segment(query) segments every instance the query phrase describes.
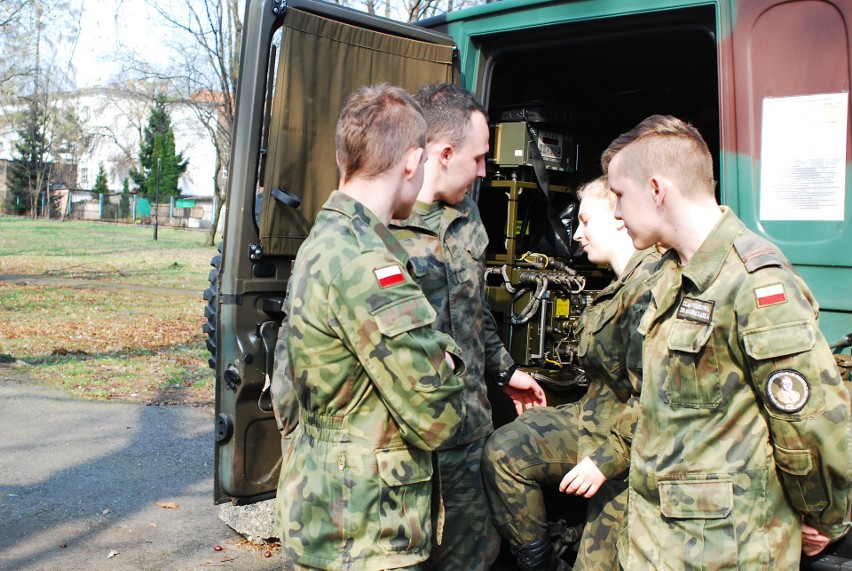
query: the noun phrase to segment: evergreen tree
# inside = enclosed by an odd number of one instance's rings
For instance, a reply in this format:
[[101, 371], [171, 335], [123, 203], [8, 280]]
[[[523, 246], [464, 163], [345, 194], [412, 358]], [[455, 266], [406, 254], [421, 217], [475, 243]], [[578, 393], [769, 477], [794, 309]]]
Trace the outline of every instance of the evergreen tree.
[[20, 204], [17, 208], [18, 212], [29, 211], [34, 218], [38, 216], [38, 200], [41, 192], [46, 191], [49, 183], [52, 165], [49, 152], [49, 141], [47, 135], [47, 111], [35, 96], [29, 100], [22, 113], [22, 120], [17, 131], [18, 139], [14, 144], [14, 151], [8, 173], [8, 184], [15, 201], [20, 198]]
[[123, 185], [122, 192], [119, 203], [119, 219], [126, 219], [130, 217], [130, 201], [129, 184], [129, 180], [126, 176], [123, 180]]
[[181, 175], [185, 172], [188, 165], [188, 159], [184, 159], [181, 153], [176, 153], [174, 135], [169, 116], [165, 108], [165, 98], [158, 95], [150, 114], [148, 124], [144, 129], [138, 159], [140, 166], [140, 170], [132, 169], [130, 175], [137, 187], [140, 195], [153, 198], [157, 189], [157, 171], [159, 158], [159, 197], [179, 196], [178, 182]]
[[101, 163], [96, 177], [94, 186], [93, 191], [94, 193], [103, 194], [107, 194], [109, 190], [107, 183], [107, 179], [103, 164]]

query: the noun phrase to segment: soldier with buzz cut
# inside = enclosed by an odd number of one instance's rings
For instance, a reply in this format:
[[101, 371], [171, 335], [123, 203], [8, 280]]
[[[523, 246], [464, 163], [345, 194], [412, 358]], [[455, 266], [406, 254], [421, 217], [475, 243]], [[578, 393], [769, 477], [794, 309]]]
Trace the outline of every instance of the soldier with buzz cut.
[[381, 84], [359, 89], [346, 100], [337, 125], [336, 140], [340, 185], [325, 203], [296, 258], [289, 289], [290, 311], [282, 343], [287, 353], [279, 366], [288, 368], [286, 387], [292, 387], [298, 404], [298, 420], [285, 451], [277, 493], [276, 517], [284, 554], [297, 569], [368, 570], [417, 568], [429, 555], [433, 533], [440, 534], [439, 498], [433, 498], [432, 451], [454, 438], [460, 419], [463, 364], [457, 344], [448, 336], [432, 329], [435, 312], [407, 270], [408, 256], [386, 226], [393, 216], [408, 216], [422, 183], [426, 126], [417, 103], [402, 89]]
[[638, 330], [645, 337], [642, 362], [643, 382], [631, 452], [628, 513], [618, 549], [623, 569], [695, 570], [742, 569], [798, 569], [802, 551], [811, 556], [848, 532], [852, 486], [852, 430], [849, 395], [817, 322], [818, 306], [807, 286], [776, 247], [747, 229], [729, 208], [716, 204], [711, 153], [697, 129], [678, 119], [655, 114], [613, 141], [602, 157], [602, 166], [618, 199], [615, 215], [623, 220], [637, 249], [659, 242], [672, 246], [650, 283], [651, 299]]

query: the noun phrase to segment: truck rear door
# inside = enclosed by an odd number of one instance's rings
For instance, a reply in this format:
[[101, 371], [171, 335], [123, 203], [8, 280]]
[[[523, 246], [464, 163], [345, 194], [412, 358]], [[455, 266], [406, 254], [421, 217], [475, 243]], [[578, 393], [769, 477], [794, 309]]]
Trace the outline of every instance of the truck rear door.
[[811, 0], [756, 0], [732, 3], [735, 7], [727, 16], [731, 34], [720, 46], [722, 61], [720, 83], [734, 88], [722, 91], [722, 127], [723, 167], [730, 176], [723, 176], [722, 198], [750, 228], [778, 245], [803, 276], [821, 305], [820, 325], [830, 342], [852, 331], [852, 218], [849, 211], [852, 200], [852, 153], [849, 106], [852, 5], [848, 3]]
[[250, 503], [274, 495], [281, 461], [281, 440], [265, 385], [272, 370], [272, 360], [291, 263], [321, 206], [338, 183], [334, 154], [334, 128], [343, 100], [354, 88], [383, 81], [413, 91], [426, 82], [455, 80], [454, 45], [447, 35], [323, 3], [306, 0], [248, 2], [244, 26], [225, 220], [225, 236], [220, 256], [214, 257], [208, 300], [208, 342], [216, 372], [216, 436], [214, 494], [216, 502]]

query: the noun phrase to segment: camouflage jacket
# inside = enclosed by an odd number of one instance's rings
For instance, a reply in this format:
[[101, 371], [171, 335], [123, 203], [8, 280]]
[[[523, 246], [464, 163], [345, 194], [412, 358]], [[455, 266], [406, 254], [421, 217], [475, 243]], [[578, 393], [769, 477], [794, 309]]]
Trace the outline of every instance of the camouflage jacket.
[[664, 268], [651, 279], [652, 300], [638, 331], [645, 336], [640, 412], [631, 452], [627, 524], [618, 547], [624, 569], [799, 569], [802, 518], [834, 539], [848, 530], [852, 471], [850, 399], [817, 323], [818, 307], [809, 289], [774, 245], [750, 232], [730, 210], [723, 207], [723, 217], [688, 263], [682, 266], [674, 251], [664, 257]]
[[485, 284], [485, 254], [488, 238], [477, 207], [472, 198], [467, 195], [462, 202], [453, 206], [440, 203], [442, 210], [438, 234], [434, 233], [416, 211], [405, 221], [393, 220], [390, 227], [410, 256], [413, 276], [438, 315], [432, 327], [453, 337], [460, 346], [467, 371], [464, 380], [462, 423], [456, 441], [447, 443], [446, 447], [466, 444], [487, 436], [494, 430], [485, 382], [485, 375], [496, 375], [509, 368], [514, 363], [499, 337], [496, 323], [487, 303]]
[[462, 381], [445, 358], [445, 351], [461, 355], [453, 339], [430, 328], [436, 314], [406, 270], [406, 255], [387, 228], [366, 207], [342, 193], [334, 192], [324, 206], [306, 242], [299, 249], [291, 279], [287, 347], [292, 383], [299, 405], [299, 418], [281, 468], [276, 511], [284, 551], [304, 565], [324, 569], [380, 569], [417, 564], [428, 557], [432, 526], [432, 451], [453, 438], [458, 427]]
[[650, 294], [646, 281], [660, 263], [660, 255], [655, 248], [634, 252], [621, 276], [598, 294], [581, 316], [578, 334], [579, 338], [578, 357], [589, 381], [589, 388], [580, 402], [580, 428], [578, 444], [578, 459], [589, 457], [608, 479], [624, 473], [629, 467], [629, 448], [632, 437], [633, 423], [623, 420], [634, 416], [626, 411], [636, 403], [641, 388], [642, 374], [641, 365], [643, 337], [637, 333], [638, 322], [648, 305]]

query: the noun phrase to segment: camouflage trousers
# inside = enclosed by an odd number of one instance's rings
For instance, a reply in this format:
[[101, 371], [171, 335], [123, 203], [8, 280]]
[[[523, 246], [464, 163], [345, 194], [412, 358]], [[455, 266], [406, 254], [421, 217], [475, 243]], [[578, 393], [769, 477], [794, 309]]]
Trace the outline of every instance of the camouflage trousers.
[[[485, 437], [469, 444], [438, 451], [441, 493], [444, 505], [444, 524], [441, 544], [437, 545], [437, 535], [433, 532], [430, 558], [421, 566], [426, 571], [467, 571], [487, 571], [496, 559], [499, 552], [500, 538], [492, 522], [491, 514], [484, 490], [481, 468]], [[438, 485], [437, 477], [434, 482]]]
[[[547, 536], [548, 526], [543, 487], [556, 489], [566, 473], [576, 465], [579, 433], [579, 405], [573, 403], [555, 408], [544, 407], [528, 410], [515, 420], [495, 431], [487, 440], [483, 462], [483, 476], [495, 524], [503, 537], [515, 548]], [[623, 480], [607, 481], [589, 502], [585, 525], [574, 569], [619, 570], [616, 544], [626, 509], [627, 487]]]

